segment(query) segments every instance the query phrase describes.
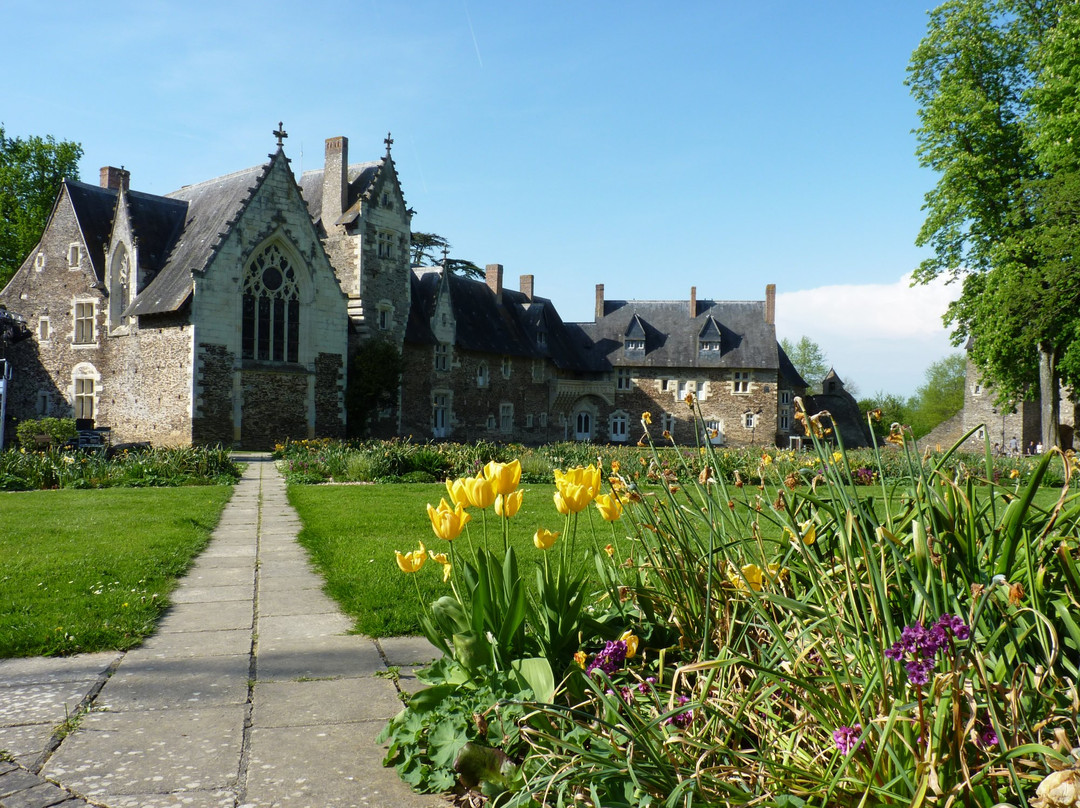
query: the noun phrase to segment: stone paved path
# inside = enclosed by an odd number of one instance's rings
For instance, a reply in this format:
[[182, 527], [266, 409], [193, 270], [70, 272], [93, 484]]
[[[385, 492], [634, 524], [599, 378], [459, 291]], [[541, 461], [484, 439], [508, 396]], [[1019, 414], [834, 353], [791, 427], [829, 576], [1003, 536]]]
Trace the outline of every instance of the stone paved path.
[[[309, 568], [304, 550], [295, 541], [300, 521], [286, 500], [284, 481], [267, 457], [241, 457], [249, 464], [209, 544], [173, 595], [173, 605], [152, 637], [136, 650], [66, 658], [0, 661], [0, 745], [13, 759], [0, 761], [0, 808], [74, 808], [88, 804], [116, 808], [310, 808], [353, 806], [420, 808], [447, 805], [441, 799], [414, 794], [380, 763], [384, 750], [374, 741], [384, 722], [400, 709], [399, 691], [391, 679], [376, 675], [394, 665], [402, 669], [401, 688], [415, 687], [410, 668], [435, 656], [431, 646], [419, 638], [375, 639], [346, 634], [352, 624], [321, 591], [322, 580]], [[65, 735], [56, 729], [73, 715], [76, 728]]]

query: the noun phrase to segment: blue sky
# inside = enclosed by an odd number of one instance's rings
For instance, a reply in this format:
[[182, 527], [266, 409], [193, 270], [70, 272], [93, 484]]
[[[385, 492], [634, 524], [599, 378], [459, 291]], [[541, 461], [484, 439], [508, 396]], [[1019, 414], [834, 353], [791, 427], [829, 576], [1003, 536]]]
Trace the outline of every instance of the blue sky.
[[926, 6], [902, 0], [623, 3], [366, 0], [305, 3], [149, 0], [55, 5], [0, 0], [0, 18], [8, 35], [1, 57], [0, 117], [9, 135], [49, 134], [83, 143], [82, 179], [94, 183], [101, 165], [124, 165], [136, 189], [157, 194], [263, 162], [276, 143], [270, 133], [281, 119], [289, 133], [285, 148], [296, 170], [321, 167], [325, 138], [345, 134], [353, 162], [378, 158], [388, 130], [415, 228], [450, 238], [454, 256], [503, 265], [512, 286], [520, 274], [536, 275], [536, 293], [552, 298], [566, 320], [591, 320], [595, 283], [605, 283], [607, 298], [687, 299], [692, 285], [701, 299], [762, 299], [766, 283], [778, 284], [778, 334], [816, 339], [840, 374], [862, 392], [914, 392], [928, 364], [953, 350], [939, 318], [953, 287], [909, 289], [904, 278], [924, 256], [913, 243], [922, 219], [922, 197], [935, 180], [914, 158], [915, 107], [903, 82], [910, 55], [925, 31]]

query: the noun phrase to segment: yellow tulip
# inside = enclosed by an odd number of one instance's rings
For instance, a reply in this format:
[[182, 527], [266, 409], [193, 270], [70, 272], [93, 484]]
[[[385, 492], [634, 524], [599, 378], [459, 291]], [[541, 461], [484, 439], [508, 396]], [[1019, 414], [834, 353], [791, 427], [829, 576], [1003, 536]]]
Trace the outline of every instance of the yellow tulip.
[[595, 501], [596, 507], [605, 521], [612, 522], [619, 520], [621, 518], [623, 507], [621, 502], [618, 498], [611, 494], [601, 494], [596, 496]]
[[435, 562], [441, 564], [443, 568], [443, 583], [447, 582], [451, 576], [452, 566], [445, 553], [435, 553], [429, 550], [428, 553], [429, 557]]
[[481, 474], [476, 477], [464, 478], [464, 482], [471, 506], [484, 509], [493, 505], [496, 495], [494, 480], [488, 480]]
[[626, 658], [629, 659], [633, 658], [636, 654], [639, 646], [640, 639], [629, 630], [628, 630], [621, 635], [620, 640], [626, 643]]
[[763, 575], [761, 568], [757, 565], [752, 563], [743, 566], [741, 569], [741, 576], [733, 570], [729, 570], [728, 578], [737, 588], [745, 590], [748, 586], [755, 591], [762, 591]]
[[414, 573], [420, 570], [423, 566], [427, 559], [426, 551], [423, 542], [419, 542], [419, 550], [413, 550], [403, 554], [399, 551], [395, 551], [396, 560], [400, 570], [405, 573]]
[[560, 515], [575, 514], [587, 507], [592, 498], [588, 489], [584, 486], [564, 481], [558, 488], [554, 495], [554, 503]]
[[642, 413], [641, 420], [644, 424], [651, 425], [652, 423], [651, 413], [647, 411]]
[[538, 528], [533, 537], [534, 544], [538, 549], [545, 550], [550, 549], [554, 544], [560, 534], [558, 531], [549, 531], [542, 528]]
[[816, 526], [812, 520], [808, 520], [799, 524], [800, 531], [798, 535], [790, 528], [785, 526], [784, 529], [785, 534], [790, 536], [792, 540], [800, 539], [807, 546], [814, 544], [816, 540]]
[[469, 507], [471, 504], [465, 482], [465, 478], [459, 478], [455, 480], [446, 479], [446, 487], [452, 503]]
[[519, 460], [515, 460], [507, 464], [491, 461], [484, 466], [484, 476], [495, 483], [496, 494], [507, 495], [514, 491], [519, 485], [521, 473], [521, 466]]
[[464, 511], [464, 506], [460, 502], [452, 509], [445, 499], [441, 499], [438, 509], [427, 504], [427, 512], [435, 535], [448, 541], [456, 539], [460, 534], [466, 523], [471, 520], [471, 516]]
[[516, 515], [522, 503], [524, 491], [520, 489], [505, 495], [502, 494], [498, 495], [495, 501], [495, 512], [497, 516], [510, 518]]

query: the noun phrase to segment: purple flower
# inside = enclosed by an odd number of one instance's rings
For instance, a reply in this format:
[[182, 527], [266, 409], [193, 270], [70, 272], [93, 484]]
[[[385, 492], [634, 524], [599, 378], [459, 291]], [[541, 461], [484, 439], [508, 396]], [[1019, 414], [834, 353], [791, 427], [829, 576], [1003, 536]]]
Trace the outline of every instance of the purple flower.
[[610, 675], [617, 671], [625, 661], [627, 649], [626, 642], [622, 640], [608, 641], [604, 649], [597, 653], [593, 660], [586, 668], [586, 673], [591, 674], [594, 670], [599, 669]]
[[904, 627], [899, 640], [884, 651], [887, 658], [897, 662], [903, 662], [911, 684], [920, 686], [928, 683], [934, 672], [936, 654], [949, 648], [953, 639], [966, 640], [970, 635], [969, 628], [958, 615], [944, 614], [928, 628], [924, 627], [921, 621]]
[[641, 694], [646, 694], [650, 691], [651, 687], [656, 681], [656, 677], [648, 677], [637, 685], [637, 689]]
[[856, 723], [852, 726], [842, 726], [838, 728], [833, 732], [832, 736], [838, 750], [845, 755], [849, 755], [858, 748], [862, 748], [864, 745], [859, 739], [862, 732], [862, 728], [860, 723]]
[[[684, 728], [690, 724], [693, 718], [693, 710], [687, 710], [671, 716], [664, 720], [664, 724], [675, 726], [680, 728]], [[677, 702], [679, 706], [686, 704], [689, 700], [688, 696], [682, 695], [677, 698]]]

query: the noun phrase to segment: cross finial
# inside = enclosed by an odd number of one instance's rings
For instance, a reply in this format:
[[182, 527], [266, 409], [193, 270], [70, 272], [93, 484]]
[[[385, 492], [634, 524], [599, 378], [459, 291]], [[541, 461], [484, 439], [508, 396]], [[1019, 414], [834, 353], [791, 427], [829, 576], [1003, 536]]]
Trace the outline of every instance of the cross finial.
[[391, 146], [394, 142], [390, 132], [388, 132], [387, 136], [383, 141], [386, 146], [386, 156], [390, 156]]
[[443, 257], [443, 265], [445, 265], [448, 257], [448, 251], [449, 245], [444, 244], [442, 249]]
[[277, 137], [277, 145], [279, 148], [283, 147], [283, 139], [289, 136], [283, 127], [283, 122], [279, 121], [278, 129], [272, 132], [273, 135]]

